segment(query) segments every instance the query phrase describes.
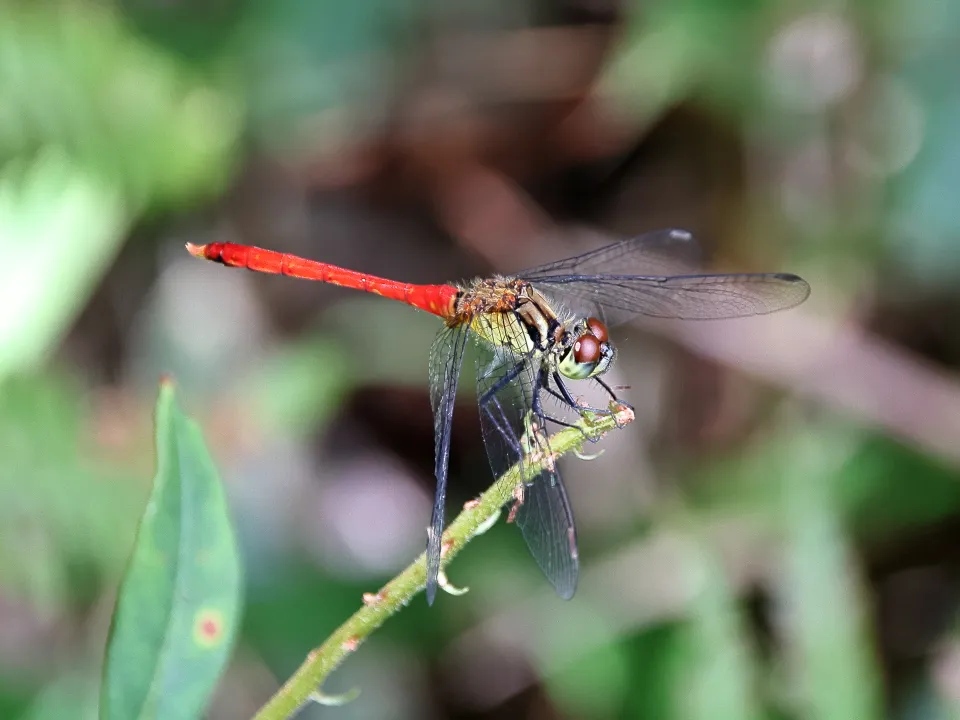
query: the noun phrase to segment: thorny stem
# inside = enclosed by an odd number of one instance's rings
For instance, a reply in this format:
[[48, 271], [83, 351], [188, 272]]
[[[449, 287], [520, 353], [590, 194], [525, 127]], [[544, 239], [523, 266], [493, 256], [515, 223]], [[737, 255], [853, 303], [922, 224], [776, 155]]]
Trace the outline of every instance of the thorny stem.
[[[291, 717], [314, 696], [321, 696], [321, 687], [328, 676], [375, 630], [425, 587], [425, 554], [421, 554], [413, 563], [381, 588], [377, 594], [363, 596], [364, 604], [321, 645], [310, 652], [301, 666], [255, 716], [253, 720], [279, 720]], [[568, 452], [580, 449], [587, 439], [598, 439], [611, 430], [633, 421], [635, 415], [628, 406], [617, 406], [613, 414], [601, 416], [586, 412], [580, 422], [551, 436], [549, 442], [552, 453], [549, 457], [528, 455], [524, 462], [513, 466], [474, 502], [469, 504], [447, 528], [443, 537], [442, 568], [446, 566], [492, 517], [509, 501], [524, 479]]]

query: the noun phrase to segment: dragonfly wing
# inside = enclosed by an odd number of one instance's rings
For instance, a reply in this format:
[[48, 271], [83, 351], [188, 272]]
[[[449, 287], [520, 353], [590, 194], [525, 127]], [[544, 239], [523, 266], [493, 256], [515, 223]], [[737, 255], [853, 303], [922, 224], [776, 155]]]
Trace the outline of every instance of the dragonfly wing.
[[532, 555], [561, 598], [568, 599], [573, 597], [578, 582], [579, 566], [576, 532], [572, 510], [558, 471], [544, 471], [531, 484], [524, 487], [524, 494], [515, 516], [515, 522], [520, 529]]
[[[486, 449], [493, 474], [499, 478], [512, 467], [536, 453], [548, 458], [550, 451], [544, 428], [544, 418], [533, 413], [533, 398], [538, 386], [539, 358], [532, 356], [521, 357], [495, 343], [481, 342], [478, 360], [478, 397], [482, 430]], [[579, 570], [579, 564], [573, 514], [558, 471], [554, 468], [541, 470], [533, 477], [528, 476], [521, 499], [507, 499], [516, 509], [514, 519], [539, 567], [562, 598], [569, 599], [575, 592]], [[483, 334], [496, 341], [497, 329], [488, 326]], [[496, 316], [486, 321], [491, 325], [496, 324]]]
[[653, 317], [696, 320], [727, 319], [768, 314], [797, 306], [809, 296], [810, 289], [806, 281], [796, 275], [781, 273], [751, 274], [682, 275], [678, 276], [583, 275], [547, 277], [536, 281], [537, 287], [582, 309], [601, 311], [601, 316], [615, 324], [639, 314]]
[[806, 299], [810, 291], [809, 285], [796, 275], [776, 273], [700, 274], [696, 271], [699, 261], [699, 249], [692, 235], [682, 230], [663, 230], [619, 242], [575, 257], [534, 268], [519, 274], [549, 295], [553, 295], [586, 314], [596, 314], [611, 324], [619, 323], [639, 314], [654, 317], [688, 319], [724, 319], [765, 314], [794, 307]]
[[435, 467], [436, 489], [426, 553], [426, 593], [428, 604], [432, 605], [436, 595], [441, 558], [441, 543], [444, 524], [446, 488], [448, 475], [452, 420], [458, 381], [462, 364], [463, 355], [469, 333], [466, 326], [455, 326], [442, 329], [431, 346], [429, 362], [429, 378], [431, 401], [435, 426]]
[[702, 264], [702, 255], [700, 247], [690, 232], [677, 229], [664, 229], [629, 238], [579, 255], [531, 268], [516, 274], [522, 278], [532, 280], [554, 276], [618, 274], [663, 276], [691, 274]]

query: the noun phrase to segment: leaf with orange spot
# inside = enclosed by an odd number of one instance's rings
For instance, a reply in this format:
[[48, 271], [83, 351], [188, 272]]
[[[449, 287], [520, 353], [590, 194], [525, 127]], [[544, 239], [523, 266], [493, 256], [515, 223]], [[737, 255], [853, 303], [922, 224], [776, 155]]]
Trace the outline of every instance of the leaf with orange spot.
[[172, 384], [163, 382], [156, 411], [157, 469], [151, 496], [141, 521], [133, 553], [119, 592], [108, 643], [101, 697], [101, 718], [200, 718], [216, 683], [229, 658], [240, 617], [241, 570], [236, 543], [220, 480], [197, 426], [179, 411]]

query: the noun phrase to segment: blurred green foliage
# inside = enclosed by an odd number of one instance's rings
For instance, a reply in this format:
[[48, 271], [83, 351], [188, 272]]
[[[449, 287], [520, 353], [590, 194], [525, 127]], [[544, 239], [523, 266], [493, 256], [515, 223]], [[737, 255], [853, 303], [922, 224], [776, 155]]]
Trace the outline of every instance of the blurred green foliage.
[[176, 202], [196, 201], [222, 185], [230, 170], [230, 160], [241, 125], [240, 99], [213, 85], [188, 64], [140, 39], [116, 11], [104, 4], [64, 2], [8, 5], [1, 11], [0, 38], [4, 61], [0, 62], [0, 96], [4, 99], [0, 125], [0, 153], [5, 157], [30, 157], [52, 148], [67, 153], [78, 170], [120, 190], [132, 212]]
[[41, 376], [5, 380], [0, 391], [0, 444], [4, 449], [4, 461], [0, 469], [0, 492], [5, 500], [0, 506], [0, 527], [5, 529], [0, 562], [0, 581], [9, 598], [25, 601], [46, 613], [59, 613], [65, 604], [94, 602], [101, 580], [116, 576], [126, 561], [136, 521], [135, 508], [145, 499], [146, 483], [136, 481], [134, 471], [90, 456], [85, 450], [88, 440], [82, 418], [89, 412], [74, 382], [52, 373]]
[[18, 311], [8, 313], [0, 327], [0, 377], [29, 369], [45, 359], [49, 350], [78, 312], [77, 298], [88, 296], [113, 256], [128, 222], [117, 188], [87, 174], [56, 148], [44, 149], [30, 161], [18, 160], [7, 165], [0, 181], [0, 247], [7, 258], [0, 293], [0, 303]]

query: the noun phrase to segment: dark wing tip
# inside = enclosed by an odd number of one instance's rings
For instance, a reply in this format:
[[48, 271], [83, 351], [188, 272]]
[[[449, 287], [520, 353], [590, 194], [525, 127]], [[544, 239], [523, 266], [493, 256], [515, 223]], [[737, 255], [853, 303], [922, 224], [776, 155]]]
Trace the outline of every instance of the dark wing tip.
[[799, 276], [795, 274], [789, 273], [774, 273], [774, 277], [781, 280], [792, 283], [796, 283], [808, 286], [808, 283], [804, 279]]
[[435, 600], [437, 589], [437, 582], [436, 578], [431, 578], [428, 574], [425, 591], [426, 598], [428, 606], [432, 606]]
[[779, 280], [790, 285], [792, 289], [796, 294], [790, 307], [794, 307], [804, 302], [811, 295], [811, 288], [808, 282], [796, 274], [788, 273], [777, 273], [773, 276]]

